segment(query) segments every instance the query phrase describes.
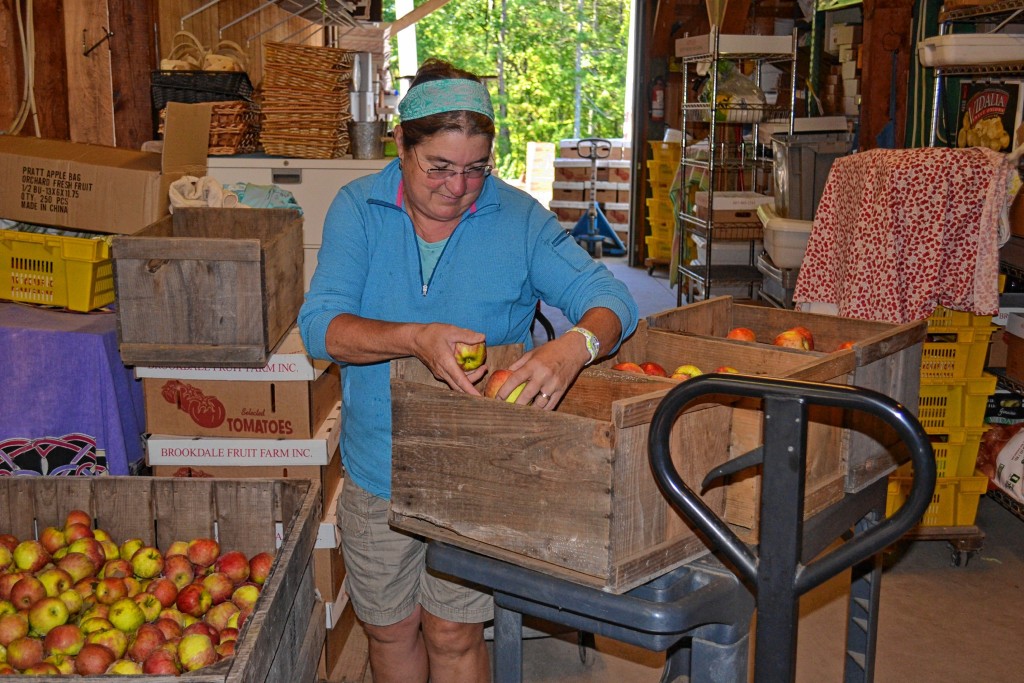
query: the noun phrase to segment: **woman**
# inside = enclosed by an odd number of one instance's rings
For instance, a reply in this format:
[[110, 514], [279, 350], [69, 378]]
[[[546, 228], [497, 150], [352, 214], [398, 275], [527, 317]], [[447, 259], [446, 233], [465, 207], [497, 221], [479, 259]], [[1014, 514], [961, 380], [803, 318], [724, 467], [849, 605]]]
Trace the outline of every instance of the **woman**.
[[478, 77], [435, 58], [422, 65], [399, 109], [402, 123], [394, 131], [399, 158], [377, 174], [359, 179], [342, 188], [328, 211], [317, 268], [298, 320], [306, 347], [314, 357], [334, 360], [342, 366], [343, 420], [341, 446], [347, 477], [339, 508], [348, 595], [369, 639], [370, 661], [376, 683], [487, 681], [490, 677], [482, 624], [493, 616], [490, 596], [425, 572], [425, 541], [387, 527], [391, 466], [390, 359], [413, 355], [455, 390], [480, 396], [475, 384], [486, 374], [486, 365], [467, 373], [455, 362], [455, 343], [532, 344], [531, 324], [539, 299], [559, 308], [578, 326], [557, 339], [530, 350], [508, 368], [514, 372], [497, 394], [502, 399], [523, 382], [527, 383], [516, 402], [551, 411], [583, 367], [613, 350], [637, 325], [637, 306], [624, 286], [583, 250], [536, 200], [490, 176], [494, 124], [490, 96]]

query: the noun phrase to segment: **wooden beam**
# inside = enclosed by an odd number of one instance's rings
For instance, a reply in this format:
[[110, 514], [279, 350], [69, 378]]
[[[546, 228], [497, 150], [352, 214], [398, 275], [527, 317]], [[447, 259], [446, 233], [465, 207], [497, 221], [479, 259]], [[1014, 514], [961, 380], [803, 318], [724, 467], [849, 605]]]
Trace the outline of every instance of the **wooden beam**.
[[133, 0], [109, 0], [110, 29], [118, 39], [111, 44], [111, 67], [115, 144], [119, 147], [139, 149], [144, 142], [155, 138], [154, 119], [152, 111], [149, 84], [152, 70], [156, 63], [153, 28], [156, 20], [152, 3]]
[[861, 85], [860, 146], [862, 150], [876, 148], [876, 137], [883, 129], [889, 120], [889, 105], [891, 94], [892, 56], [896, 54], [896, 95], [895, 136], [897, 149], [904, 144], [908, 77], [911, 53], [916, 48], [910, 41], [913, 6], [913, 0], [865, 0], [863, 7], [863, 35]]
[[447, 4], [451, 0], [428, 0], [407, 14], [397, 19], [391, 23], [391, 35], [393, 36], [409, 26], [414, 24], [431, 13]]
[[108, 9], [106, 0], [79, 0], [64, 4], [65, 32], [65, 50], [67, 61], [67, 86], [68, 100], [76, 105], [70, 112], [70, 139], [75, 142], [115, 145], [111, 70], [111, 40], [123, 41], [124, 36], [115, 36], [100, 43], [110, 25]]

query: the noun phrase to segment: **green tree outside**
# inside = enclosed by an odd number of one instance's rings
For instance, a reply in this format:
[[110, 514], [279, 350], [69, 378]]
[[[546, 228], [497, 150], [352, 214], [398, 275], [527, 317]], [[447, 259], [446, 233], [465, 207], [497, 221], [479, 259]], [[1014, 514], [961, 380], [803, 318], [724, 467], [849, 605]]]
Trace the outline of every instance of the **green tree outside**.
[[[497, 115], [498, 137], [495, 153], [498, 173], [504, 178], [518, 178], [524, 173], [527, 142], [552, 142], [574, 137], [577, 58], [579, 62], [580, 109], [579, 136], [614, 138], [622, 136], [624, 114], [627, 50], [630, 28], [629, 0], [453, 0], [416, 23], [418, 56], [421, 62], [431, 55], [444, 58], [459, 66], [487, 77]], [[391, 45], [396, 60], [391, 72], [395, 78], [413, 75], [397, 73], [397, 45]], [[386, 11], [385, 20], [394, 20], [393, 6]]]

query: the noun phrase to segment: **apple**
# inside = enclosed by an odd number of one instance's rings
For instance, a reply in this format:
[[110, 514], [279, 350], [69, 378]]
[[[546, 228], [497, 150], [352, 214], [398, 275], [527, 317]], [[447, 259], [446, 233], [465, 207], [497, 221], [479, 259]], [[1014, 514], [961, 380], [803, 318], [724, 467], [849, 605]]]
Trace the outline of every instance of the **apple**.
[[140, 538], [134, 538], [123, 541], [119, 547], [119, 554], [120, 558], [130, 562], [135, 552], [146, 545], [144, 541]]
[[186, 671], [193, 671], [213, 663], [217, 661], [217, 655], [213, 644], [207, 635], [199, 633], [194, 633], [182, 637], [178, 644], [178, 655], [182, 668]]
[[187, 585], [191, 584], [195, 577], [195, 570], [190, 560], [184, 555], [170, 555], [165, 557], [165, 563], [163, 572], [165, 577], [169, 579], [175, 584], [179, 591]]
[[139, 675], [143, 674], [142, 664], [136, 661], [127, 658], [123, 658], [114, 661], [104, 673], [108, 675]]
[[735, 327], [730, 329], [726, 336], [726, 339], [738, 340], [750, 342], [756, 342], [756, 335], [751, 329], [744, 327]]
[[111, 540], [101, 540], [103, 541], [98, 541], [103, 551], [104, 556], [107, 561], [120, 559], [119, 548], [115, 542]]
[[128, 597], [124, 597], [111, 604], [108, 616], [108, 620], [118, 629], [127, 633], [132, 633], [138, 630], [141, 625], [146, 622], [146, 616], [139, 604], [132, 598]]
[[855, 342], [851, 341], [846, 341], [838, 345], [836, 349], [837, 351], [842, 350], [850, 349], [854, 348]]
[[237, 640], [240, 631], [236, 628], [230, 627], [226, 627], [220, 630], [221, 644], [228, 641]]
[[86, 639], [86, 644], [96, 644], [104, 646], [108, 649], [115, 655], [115, 659], [123, 656], [127, 649], [128, 643], [128, 634], [115, 627], [98, 631], [87, 634]]
[[204, 616], [204, 621], [209, 624], [219, 632], [228, 627], [227, 623], [231, 616], [239, 611], [239, 607], [232, 602], [226, 601], [211, 607]]
[[0, 675], [11, 676], [18, 675], [18, 671], [9, 665], [5, 663], [0, 663]]
[[58, 567], [52, 566], [39, 572], [36, 576], [44, 586], [47, 595], [51, 597], [56, 597], [73, 586], [74, 582], [70, 574], [66, 571]]
[[63, 601], [70, 614], [75, 615], [79, 613], [83, 608], [85, 603], [83, 597], [75, 590], [71, 588], [59, 594], [57, 597]]
[[82, 538], [92, 538], [95, 540], [93, 530], [89, 526], [78, 523], [74, 523], [65, 527], [64, 532], [67, 545]]
[[199, 633], [207, 635], [211, 640], [212, 644], [215, 646], [219, 643], [220, 639], [218, 630], [208, 623], [204, 621], [198, 621], [198, 622], [191, 624], [183, 630], [182, 637], [195, 633]]
[[457, 362], [462, 369], [468, 372], [476, 369], [483, 365], [486, 355], [486, 344], [482, 342], [474, 344], [466, 344], [462, 342], [455, 342], [455, 357]]
[[0, 545], [2, 545], [12, 552], [18, 546], [19, 540], [13, 534], [5, 533], [0, 535]]
[[130, 562], [118, 558], [116, 559], [110, 559], [106, 561], [98, 574], [99, 578], [123, 578], [133, 576], [133, 568]]
[[59, 654], [50, 654], [44, 659], [44, 663], [48, 663], [54, 666], [57, 671], [55, 675], [66, 676], [75, 674], [74, 663], [74, 656]]
[[154, 595], [150, 593], [140, 593], [132, 597], [132, 598], [142, 611], [147, 622], [153, 622], [158, 618], [163, 606], [158, 598]]
[[0, 600], [10, 600], [12, 587], [26, 576], [31, 576], [26, 572], [16, 572], [0, 574]]
[[101, 579], [91, 576], [89, 576], [75, 583], [73, 589], [82, 597], [83, 601], [90, 600], [95, 601], [95, 588]]
[[47, 551], [51, 554], [63, 547], [67, 545], [66, 536], [64, 530], [51, 526], [43, 529], [39, 536], [39, 541]]
[[153, 578], [157, 576], [162, 572], [165, 562], [164, 557], [160, 551], [155, 547], [151, 546], [145, 546], [138, 549], [132, 556], [130, 560], [130, 565], [133, 570], [136, 577], [143, 578]]
[[4, 599], [0, 599], [0, 617], [9, 614], [13, 614], [17, 612], [17, 609], [10, 600]]
[[248, 558], [241, 551], [230, 551], [220, 556], [215, 564], [215, 571], [225, 573], [232, 581], [235, 586], [240, 585], [248, 579], [250, 571]]
[[42, 640], [31, 636], [24, 636], [13, 641], [7, 645], [7, 663], [17, 669], [22, 671], [43, 661], [45, 654]]
[[[145, 592], [154, 595], [159, 601], [163, 607], [174, 606], [178, 592], [178, 587], [171, 579], [162, 576], [155, 579], [146, 587]], [[248, 564], [246, 571], [248, 574]]]
[[223, 641], [218, 644], [215, 649], [220, 660], [233, 656], [235, 652], [235, 640], [230, 640], [226, 641]]
[[165, 557], [178, 554], [183, 555], [187, 555], [187, 551], [188, 543], [185, 541], [173, 541], [170, 545], [165, 553]]
[[12, 551], [3, 545], [0, 545], [0, 572], [6, 571], [13, 563], [13, 558]]
[[128, 588], [123, 578], [117, 577], [107, 577], [99, 580], [95, 586], [94, 592], [97, 602], [102, 604], [111, 605], [121, 599], [127, 597]]
[[789, 329], [778, 334], [774, 339], [773, 344], [780, 347], [804, 350], [810, 350], [810, 344], [805, 336], [793, 329]]
[[23, 669], [21, 675], [29, 677], [45, 677], [58, 676], [62, 673], [55, 665], [44, 660]]
[[81, 538], [68, 544], [68, 554], [81, 553], [87, 556], [93, 564], [96, 570], [102, 567], [107, 560], [106, 555], [99, 541], [92, 538]]
[[40, 636], [44, 637], [54, 628], [67, 623], [70, 617], [70, 613], [63, 601], [56, 597], [44, 597], [31, 606], [29, 610], [29, 621], [31, 631]]
[[179, 622], [169, 617], [160, 617], [153, 622], [153, 625], [159, 629], [164, 636], [165, 640], [170, 641], [181, 637], [183, 632], [183, 628]]
[[176, 676], [180, 674], [181, 670], [180, 666], [177, 660], [177, 655], [176, 651], [172, 653], [166, 650], [156, 649], [143, 663], [143, 673], [147, 674], [168, 675]]
[[677, 367], [673, 372], [671, 376], [672, 379], [685, 380], [698, 376], [704, 373], [697, 366], [690, 364], [685, 364]]
[[805, 327], [801, 326], [796, 326], [791, 329], [799, 334], [804, 337], [808, 344], [808, 350], [814, 350], [814, 342], [813, 335], [809, 329]]
[[55, 627], [48, 632], [44, 638], [44, 650], [49, 655], [57, 654], [59, 655], [76, 656], [84, 645], [86, 635], [78, 625], [71, 623], [67, 623]]
[[162, 609], [158, 620], [166, 618], [171, 620], [178, 624], [183, 629], [185, 626], [185, 614], [175, 607], [170, 607]]
[[148, 623], [142, 625], [131, 640], [126, 655], [130, 659], [137, 662], [143, 662], [161, 645], [167, 641], [167, 639], [164, 634], [158, 627], [153, 624]]
[[176, 606], [183, 614], [199, 618], [209, 609], [212, 604], [212, 600], [209, 591], [201, 584], [197, 583], [193, 583], [186, 586], [179, 591], [176, 601]]
[[27, 636], [29, 632], [29, 621], [27, 615], [22, 613], [17, 613], [0, 616], [0, 645], [7, 647], [14, 641], [20, 638]]
[[258, 585], [262, 586], [265, 582], [271, 571], [274, 559], [274, 556], [268, 552], [261, 552], [251, 557], [249, 561], [250, 573], [249, 580]]
[[[500, 390], [512, 375], [512, 371], [505, 369], [500, 369], [492, 372], [489, 376], [484, 388], [484, 396], [491, 398], [498, 398], [498, 394]], [[525, 382], [516, 386], [504, 400], [510, 403], [514, 403], [521, 393], [526, 384]], [[250, 562], [250, 569], [252, 568]]]
[[97, 567], [87, 555], [77, 552], [70, 552], [56, 562], [56, 566], [67, 573], [71, 578], [73, 584], [96, 573]]
[[75, 671], [79, 674], [85, 676], [103, 674], [117, 658], [110, 649], [102, 645], [94, 643], [86, 643], [81, 649], [75, 660]]
[[127, 597], [133, 597], [143, 592], [142, 589], [142, 584], [140, 580], [133, 576], [124, 577], [124, 580], [128, 589]]
[[229, 628], [235, 628], [241, 630], [249, 617], [250, 617], [255, 607], [252, 606], [241, 607], [237, 614], [233, 615], [229, 620], [228, 624]]
[[102, 542], [107, 541], [111, 541], [113, 540], [109, 533], [105, 530], [101, 528], [95, 528], [93, 531], [94, 538], [98, 541]]
[[46, 590], [44, 584], [34, 576], [26, 575], [13, 585], [11, 590], [10, 601], [19, 609], [28, 609], [36, 602], [46, 597]]
[[235, 584], [227, 574], [220, 572], [214, 572], [203, 577], [202, 582], [204, 588], [209, 592], [211, 599], [211, 604], [216, 605], [229, 600], [235, 588]]
[[76, 523], [85, 525], [91, 528], [93, 521], [92, 516], [87, 512], [80, 509], [73, 509], [65, 516], [65, 528], [70, 525]]
[[39, 541], [33, 540], [26, 540], [18, 544], [13, 552], [14, 565], [19, 571], [36, 572], [42, 568], [51, 561], [51, 555]]
[[100, 617], [105, 619], [109, 613], [109, 606], [91, 601], [88, 605], [84, 613], [79, 618], [80, 622], [85, 619], [91, 617]]
[[612, 367], [613, 370], [621, 371], [639, 374], [645, 374], [644, 369], [638, 364], [630, 362], [623, 362], [617, 364]]
[[92, 633], [111, 629], [116, 627], [105, 617], [97, 616], [88, 616], [79, 621], [79, 625], [83, 632], [87, 635]]
[[714, 372], [719, 373], [727, 373], [736, 374], [740, 372], [732, 366], [725, 365], [717, 368]]
[[204, 568], [212, 565], [216, 560], [220, 553], [220, 547], [217, 541], [211, 538], [198, 538], [189, 541], [186, 554], [188, 558], [195, 566]]
[[231, 597], [231, 602], [241, 609], [248, 607], [251, 609], [259, 597], [260, 590], [258, 586], [254, 584], [244, 584], [236, 588]]
[[653, 362], [646, 362], [639, 365], [645, 374], [653, 376], [667, 377], [668, 374], [664, 367], [657, 363]]

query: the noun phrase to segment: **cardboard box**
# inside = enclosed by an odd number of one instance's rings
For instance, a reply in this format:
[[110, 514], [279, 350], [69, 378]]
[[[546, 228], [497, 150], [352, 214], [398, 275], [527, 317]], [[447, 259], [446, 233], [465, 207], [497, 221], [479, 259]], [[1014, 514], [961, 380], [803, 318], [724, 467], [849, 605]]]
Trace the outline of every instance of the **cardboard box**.
[[184, 175], [206, 176], [207, 144], [211, 106], [171, 103], [169, 107], [164, 155], [105, 146], [0, 134], [0, 217], [24, 222], [107, 233], [133, 234], [168, 214], [168, 189], [171, 183]]
[[1024, 314], [1015, 313], [1008, 315], [1004, 336], [1004, 340], [1007, 347], [1006, 376], [1018, 382], [1024, 382]]
[[123, 362], [128, 365], [207, 367], [211, 366], [263, 368], [271, 352], [294, 325], [303, 300], [302, 216], [295, 210], [263, 209], [182, 208], [131, 236], [114, 237], [112, 248], [117, 302], [118, 343]]
[[584, 202], [574, 202], [552, 201], [549, 204], [549, 209], [555, 214], [559, 221], [566, 222], [575, 222], [585, 215], [589, 205]]
[[569, 182], [590, 180], [592, 175], [591, 162], [583, 159], [563, 159], [559, 158], [554, 160], [554, 182], [565, 181]]
[[834, 54], [838, 54], [839, 50], [844, 46], [855, 46], [862, 42], [863, 29], [862, 25], [856, 24], [836, 24], [832, 26], [828, 36], [828, 47], [827, 51]]
[[843, 79], [843, 89], [844, 97], [852, 97], [860, 94], [860, 78]]
[[313, 381], [269, 381], [259, 382], [214, 380], [142, 379], [147, 432], [190, 436], [214, 436], [297, 439], [313, 438], [320, 426], [340, 400], [340, 381], [336, 366]]
[[323, 466], [329, 463], [340, 441], [340, 402], [333, 414], [325, 419], [313, 439], [264, 439], [209, 437], [192, 437], [152, 434], [146, 440], [146, 460], [148, 465], [197, 466], [201, 467], [216, 466], [244, 467], [272, 465], [283, 466]]
[[207, 368], [167, 367], [135, 366], [135, 376], [140, 379], [147, 378], [189, 380], [220, 380], [264, 382], [271, 381], [314, 381], [332, 366], [330, 362], [310, 357], [305, 350], [298, 328], [294, 326], [273, 351], [266, 365], [261, 368], [225, 368], [221, 367]]
[[587, 200], [586, 183], [582, 182], [571, 182], [559, 181], [552, 184], [552, 200], [563, 202], [578, 202]]
[[710, 215], [716, 223], [748, 223], [760, 225], [760, 220], [757, 213], [757, 206], [764, 204], [770, 204], [775, 201], [773, 196], [753, 192], [724, 191], [713, 193], [713, 210], [708, 212], [708, 192], [695, 192], [695, 200], [696, 214], [700, 219], [708, 220]]
[[858, 65], [854, 62], [844, 62], [841, 66], [841, 76], [843, 81], [857, 78], [858, 74]]

